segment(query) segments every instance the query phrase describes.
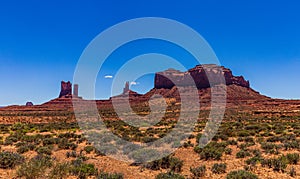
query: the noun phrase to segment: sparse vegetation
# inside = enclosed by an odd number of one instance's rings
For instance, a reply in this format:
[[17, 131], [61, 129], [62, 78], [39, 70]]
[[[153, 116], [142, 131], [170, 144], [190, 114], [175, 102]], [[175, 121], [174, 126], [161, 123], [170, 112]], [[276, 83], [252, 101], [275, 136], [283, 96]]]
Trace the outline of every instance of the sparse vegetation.
[[[176, 124], [176, 122], [161, 122], [154, 127], [142, 129], [130, 126], [123, 122], [115, 121], [105, 122], [113, 133], [133, 143], [125, 145], [120, 141], [115, 141], [111, 138], [107, 138], [99, 137], [98, 133], [93, 131], [85, 135], [81, 134], [79, 127], [73, 124], [64, 123], [60, 124], [28, 124], [0, 125], [0, 133], [4, 135], [0, 137], [1, 152], [0, 155], [0, 168], [4, 169], [12, 169], [14, 175], [25, 178], [35, 178], [39, 177], [54, 178], [67, 178], [71, 177], [86, 178], [120, 179], [132, 175], [109, 171], [101, 171], [102, 167], [96, 160], [101, 161], [106, 152], [117, 153], [116, 149], [112, 149], [108, 144], [118, 145], [122, 145], [122, 153], [127, 155], [136, 162], [132, 163], [132, 170], [143, 176], [147, 173], [162, 171], [156, 178], [201, 178], [210, 174], [221, 177], [254, 179], [260, 177], [261, 167], [271, 168], [263, 170], [272, 171], [274, 175], [297, 177], [296, 165], [299, 164], [300, 125], [296, 125], [297, 123], [262, 119], [250, 120], [242, 120], [238, 122], [234, 121], [224, 121], [220, 127], [219, 132], [208, 145], [203, 148], [199, 147], [198, 143], [204, 129], [206, 120], [198, 122], [192, 135], [187, 135], [187, 139], [179, 150], [180, 152], [175, 151], [175, 153], [158, 160], [147, 163], [145, 161], [151, 160], [151, 156], [155, 156], [158, 151], [154, 150], [138, 150], [138, 143], [147, 142], [165, 136]], [[184, 162], [185, 157], [189, 157], [189, 153], [199, 157], [203, 165], [196, 167], [186, 167], [190, 161]], [[244, 166], [244, 170], [237, 170], [228, 164], [232, 159], [245, 161]], [[175, 146], [180, 145], [180, 141], [173, 141], [168, 138], [156, 146], [164, 148], [164, 142], [171, 146]], [[100, 141], [100, 145], [93, 146], [85, 137], [90, 137]], [[35, 159], [40, 157], [45, 162], [39, 163]], [[213, 160], [220, 160], [225, 163], [214, 163]], [[147, 154], [150, 158], [145, 158], [143, 154]], [[102, 162], [107, 162], [110, 160], [106, 159]], [[6, 152], [7, 149], [14, 152]], [[185, 174], [189, 172], [189, 177]], [[185, 155], [180, 154], [184, 151]], [[285, 127], [277, 127], [279, 125]], [[119, 164], [111, 164], [114, 166]]]
[[166, 172], [168, 173], [161, 173], [156, 176], [156, 179], [183, 179], [185, 178], [181, 175], [176, 173], [170, 172]]
[[219, 164], [217, 163], [213, 165], [211, 170], [212, 170], [213, 173], [218, 174], [226, 173], [226, 171], [227, 165], [225, 163], [221, 163]]
[[237, 171], [231, 171], [226, 177], [226, 179], [258, 179], [257, 175], [254, 174], [250, 172], [243, 170], [239, 170]]
[[190, 168], [190, 172], [192, 173], [194, 178], [200, 178], [205, 176], [206, 170], [206, 166], [205, 165], [201, 165], [201, 166], [194, 168]]
[[24, 177], [27, 179], [40, 178], [38, 177], [44, 176], [45, 173], [44, 173], [46, 169], [51, 167], [52, 165], [52, 161], [50, 157], [45, 155], [39, 155], [33, 158], [29, 161], [25, 163], [23, 163], [17, 171], [17, 175], [20, 177]]
[[25, 161], [24, 157], [16, 153], [4, 151], [0, 153], [0, 168], [5, 169], [11, 169], [18, 165], [19, 165]]

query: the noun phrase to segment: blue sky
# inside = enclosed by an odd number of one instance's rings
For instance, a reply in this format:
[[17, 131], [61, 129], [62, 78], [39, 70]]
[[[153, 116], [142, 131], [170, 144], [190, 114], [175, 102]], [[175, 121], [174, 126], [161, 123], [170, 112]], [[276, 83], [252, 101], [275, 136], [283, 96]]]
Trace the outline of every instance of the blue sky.
[[[82, 52], [92, 39], [104, 30], [115, 24], [129, 19], [141, 17], [161, 17], [173, 19], [192, 27], [206, 39], [214, 50], [221, 64], [231, 69], [235, 75], [242, 75], [250, 81], [252, 87], [263, 94], [276, 98], [299, 99], [300, 95], [299, 75], [300, 67], [300, 2], [295, 0], [285, 1], [261, 1], [255, 0], [247, 1], [217, 1], [213, 0], [209, 1], [193, 0], [189, 1], [153, 0], [144, 1], [140, 0], [122, 1], [60, 1], [56, 0], [48, 1], [16, 1], [0, 1], [0, 87], [0, 106], [15, 104], [25, 104], [27, 100], [39, 104], [59, 96], [60, 80], [72, 80], [74, 71], [78, 60]], [[171, 45], [167, 45], [163, 52], [159, 46], [165, 43], [144, 41], [126, 45], [112, 55], [111, 63], [107, 63], [99, 73], [96, 88], [96, 97], [105, 98], [110, 95], [110, 84], [112, 79], [103, 77], [112, 73], [123, 64], [123, 57], [132, 57], [144, 52], [179, 53], [180, 57], [188, 57]], [[131, 88], [141, 92], [151, 89], [153, 83], [151, 75], [141, 78], [139, 83]], [[182, 58], [187, 64], [186, 68], [192, 68], [195, 64]]]

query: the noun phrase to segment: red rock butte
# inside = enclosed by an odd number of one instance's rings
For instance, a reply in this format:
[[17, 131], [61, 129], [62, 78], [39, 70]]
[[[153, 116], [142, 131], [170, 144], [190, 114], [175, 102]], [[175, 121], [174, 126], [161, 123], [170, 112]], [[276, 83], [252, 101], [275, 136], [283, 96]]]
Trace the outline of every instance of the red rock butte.
[[[222, 89], [226, 87], [226, 106], [225, 119], [230, 119], [230, 116], [234, 115], [242, 117], [246, 116], [258, 119], [269, 119], [280, 116], [290, 117], [291, 119], [295, 119], [300, 116], [300, 100], [289, 100], [275, 99], [262, 95], [250, 87], [249, 81], [245, 80], [243, 76], [234, 76], [231, 70], [227, 68], [214, 65], [197, 65], [197, 66], [185, 72], [181, 72], [177, 70], [171, 69], [161, 72], [156, 73], [154, 81], [154, 88], [144, 94], [139, 94], [129, 89], [129, 82], [126, 83], [122, 94], [112, 97], [107, 100], [96, 100], [99, 111], [109, 111], [113, 114], [112, 98], [117, 99], [125, 99], [129, 95], [130, 104], [133, 110], [141, 110], [140, 106], [147, 107], [149, 99], [155, 94], [163, 95], [167, 103], [180, 107], [180, 96], [190, 96], [189, 88], [193, 83], [197, 86], [200, 102], [201, 112], [209, 112], [211, 108], [211, 92], [212, 86]], [[92, 102], [78, 97], [78, 89], [81, 87], [75, 84], [72, 92], [72, 83], [61, 81], [61, 90], [58, 98], [49, 101], [41, 105], [17, 106], [11, 106], [0, 108], [0, 123], [30, 122], [37, 123], [69, 121], [75, 121], [73, 110], [73, 103]], [[219, 73], [223, 73], [226, 86], [219, 85], [223, 81], [219, 78]], [[177, 87], [174, 83], [185, 88], [184, 92], [179, 94]], [[117, 115], [107, 116], [107, 120], [117, 118]], [[192, 81], [187, 79], [188, 74], [194, 79]], [[206, 118], [200, 114], [199, 120]], [[212, 78], [212, 81], [207, 80]]]

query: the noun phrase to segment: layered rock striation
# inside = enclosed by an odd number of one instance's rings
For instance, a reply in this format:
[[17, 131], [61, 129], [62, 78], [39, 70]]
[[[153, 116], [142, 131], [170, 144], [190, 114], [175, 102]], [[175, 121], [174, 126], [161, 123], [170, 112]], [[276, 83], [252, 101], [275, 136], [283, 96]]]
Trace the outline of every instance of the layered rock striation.
[[165, 71], [156, 73], [154, 81], [154, 89], [171, 89], [175, 86], [191, 86], [195, 85], [199, 90], [209, 88], [215, 85], [222, 84], [230, 85], [234, 84], [241, 87], [250, 88], [249, 81], [246, 81], [243, 76], [234, 76], [231, 70], [222, 66], [212, 65], [197, 65], [197, 66], [185, 72], [177, 71], [179, 70], [169, 69]]

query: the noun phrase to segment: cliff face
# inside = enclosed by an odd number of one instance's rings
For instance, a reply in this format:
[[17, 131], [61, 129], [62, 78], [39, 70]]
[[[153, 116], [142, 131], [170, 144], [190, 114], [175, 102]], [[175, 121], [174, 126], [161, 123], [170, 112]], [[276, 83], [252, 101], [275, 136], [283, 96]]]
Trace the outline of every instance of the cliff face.
[[59, 98], [67, 96], [72, 95], [72, 85], [70, 81], [66, 82], [62, 81], [61, 84], [61, 90], [59, 96]]
[[[170, 89], [175, 86], [174, 83], [179, 86], [190, 86], [195, 84], [199, 90], [211, 87], [213, 85], [221, 84], [222, 79], [220, 79], [220, 73], [224, 73], [223, 74], [225, 78], [226, 85], [234, 84], [241, 87], [250, 88], [249, 81], [246, 81], [243, 76], [233, 76], [232, 71], [224, 67], [213, 65], [198, 65], [191, 69], [186, 72], [181, 72], [177, 70], [171, 69], [161, 72], [156, 73], [155, 77], [154, 86], [155, 89]], [[193, 79], [188, 78], [189, 74]], [[211, 81], [208, 80], [208, 76], [210, 77]]]

